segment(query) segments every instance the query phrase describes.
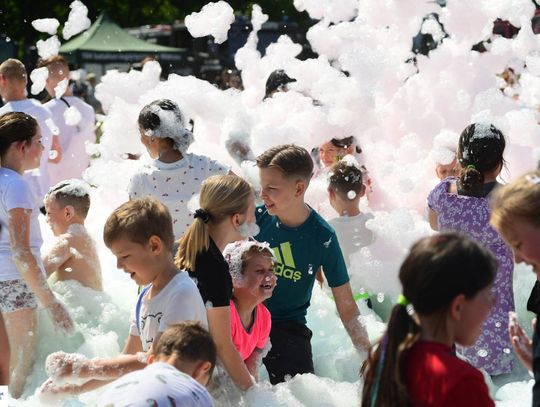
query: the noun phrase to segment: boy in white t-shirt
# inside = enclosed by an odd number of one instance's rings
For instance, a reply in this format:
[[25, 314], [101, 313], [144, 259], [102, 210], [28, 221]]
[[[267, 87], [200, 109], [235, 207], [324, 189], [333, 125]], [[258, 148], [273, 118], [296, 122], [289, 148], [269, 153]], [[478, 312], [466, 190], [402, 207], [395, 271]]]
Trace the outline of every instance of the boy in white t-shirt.
[[216, 362], [216, 349], [212, 338], [208, 331], [198, 323], [190, 321], [170, 326], [162, 335], [154, 351], [148, 358], [149, 365], [144, 369], [130, 373], [110, 384], [105, 392], [100, 398], [98, 406], [108, 407], [123, 406], [141, 407], [150, 405], [158, 407], [180, 406], [187, 407], [213, 407], [213, 401], [205, 387], [208, 383]]
[[365, 226], [366, 221], [372, 218], [372, 215], [362, 213], [359, 208], [360, 199], [364, 196], [366, 188], [363, 183], [362, 172], [355, 159], [349, 154], [331, 167], [329, 175], [329, 182], [328, 191], [330, 204], [339, 215], [339, 217], [329, 220], [328, 222], [336, 232], [347, 268], [350, 266], [350, 255], [355, 252], [359, 251], [361, 247], [367, 246], [372, 243], [374, 239], [373, 232]]
[[[85, 392], [101, 386], [131, 371], [146, 367], [145, 355], [152, 353], [153, 344], [157, 342], [164, 331], [171, 325], [188, 320], [198, 321], [207, 326], [206, 310], [197, 287], [185, 271], [178, 271], [173, 260], [173, 249], [174, 239], [170, 214], [163, 204], [153, 198], [144, 198], [126, 202], [115, 210], [107, 219], [104, 229], [104, 242], [117, 258], [117, 267], [130, 274], [131, 278], [140, 286], [144, 286], [139, 295], [130, 323], [129, 336], [122, 355], [116, 358], [87, 360], [83, 355], [72, 355], [61, 352], [48, 356], [47, 369], [51, 377], [42, 388], [42, 393], [71, 394]], [[75, 381], [87, 380], [83, 385], [63, 384]]]
[[152, 196], [166, 205], [171, 213], [175, 238], [179, 239], [193, 220], [193, 214], [187, 209], [187, 203], [200, 189], [202, 182], [208, 177], [213, 175], [226, 174], [230, 168], [205, 156], [187, 153], [187, 149], [193, 141], [193, 135], [185, 126], [183, 114], [176, 103], [167, 99], [161, 99], [153, 102], [144, 107], [139, 114], [138, 123], [141, 136], [141, 140], [154, 162], [143, 166], [132, 178], [128, 190], [130, 199], [135, 199], [147, 196]]
[[49, 109], [60, 132], [60, 143], [62, 151], [62, 158], [58, 163], [49, 165], [49, 173], [51, 185], [54, 185], [63, 180], [82, 177], [83, 172], [87, 169], [90, 163], [90, 157], [86, 151], [86, 142], [95, 142], [96, 137], [94, 129], [95, 121], [95, 113], [93, 107], [88, 104], [81, 99], [73, 95], [69, 86], [69, 80], [70, 72], [68, 64], [64, 57], [57, 55], [39, 62], [39, 67], [48, 67], [48, 75], [45, 87], [51, 99], [43, 105]]

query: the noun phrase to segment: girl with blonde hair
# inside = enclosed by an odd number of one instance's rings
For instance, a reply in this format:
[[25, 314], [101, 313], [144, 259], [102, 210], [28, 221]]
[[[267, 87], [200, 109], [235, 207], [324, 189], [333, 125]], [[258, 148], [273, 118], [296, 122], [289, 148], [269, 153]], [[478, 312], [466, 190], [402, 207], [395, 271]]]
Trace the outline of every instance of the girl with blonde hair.
[[231, 317], [230, 302], [232, 298], [233, 285], [228, 265], [222, 254], [227, 244], [258, 234], [258, 229], [255, 223], [254, 191], [246, 181], [236, 175], [216, 175], [206, 179], [202, 184], [199, 200], [200, 208], [195, 211], [193, 222], [180, 240], [175, 260], [177, 267], [188, 272], [196, 282], [207, 309], [208, 325], [217, 347], [218, 357], [236, 385], [242, 390], [246, 390], [253, 384], [253, 380], [242, 358], [233, 343], [231, 336]]

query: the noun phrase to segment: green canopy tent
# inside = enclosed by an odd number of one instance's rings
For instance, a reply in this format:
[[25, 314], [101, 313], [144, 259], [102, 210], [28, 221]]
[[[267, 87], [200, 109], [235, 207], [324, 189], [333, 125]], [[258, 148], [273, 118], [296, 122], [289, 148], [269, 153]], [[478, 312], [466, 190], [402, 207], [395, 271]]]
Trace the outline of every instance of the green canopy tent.
[[129, 34], [116, 24], [103, 12], [89, 29], [61, 46], [60, 53], [65, 55], [69, 60], [80, 65], [90, 63], [94, 64], [127, 63], [138, 62], [149, 55], [153, 55], [160, 61], [164, 63], [178, 65], [186, 59], [186, 49], [164, 46], [143, 41]]

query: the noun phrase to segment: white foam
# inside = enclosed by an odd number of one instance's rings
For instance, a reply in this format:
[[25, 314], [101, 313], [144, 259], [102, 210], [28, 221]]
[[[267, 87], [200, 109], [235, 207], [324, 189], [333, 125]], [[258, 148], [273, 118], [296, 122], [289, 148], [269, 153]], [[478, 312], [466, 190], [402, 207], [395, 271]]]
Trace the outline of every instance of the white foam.
[[32, 83], [31, 90], [32, 94], [36, 95], [42, 92], [46, 85], [46, 81], [48, 77], [48, 67], [40, 67], [42, 68], [37, 68], [33, 70], [30, 74], [30, 79]]
[[87, 7], [79, 0], [75, 0], [69, 6], [71, 9], [69, 14], [68, 19], [65, 24], [63, 30], [63, 38], [67, 40], [85, 30], [89, 28], [91, 24], [91, 20], [87, 17], [88, 11]]
[[42, 32], [50, 34], [48, 35], [52, 35], [56, 34], [58, 28], [60, 23], [57, 19], [53, 18], [42, 18], [44, 19], [39, 19], [33, 20], [31, 24], [36, 30]]
[[53, 35], [46, 40], [38, 40], [36, 44], [37, 49], [39, 57], [43, 59], [47, 59], [52, 57], [58, 54], [61, 45], [59, 40], [57, 36]]
[[231, 24], [234, 22], [234, 11], [230, 5], [224, 1], [207, 3], [199, 12], [195, 12], [185, 17], [185, 24], [190, 34], [196, 38], [211, 35], [214, 37], [214, 41], [219, 44], [223, 43], [227, 38], [227, 34]]

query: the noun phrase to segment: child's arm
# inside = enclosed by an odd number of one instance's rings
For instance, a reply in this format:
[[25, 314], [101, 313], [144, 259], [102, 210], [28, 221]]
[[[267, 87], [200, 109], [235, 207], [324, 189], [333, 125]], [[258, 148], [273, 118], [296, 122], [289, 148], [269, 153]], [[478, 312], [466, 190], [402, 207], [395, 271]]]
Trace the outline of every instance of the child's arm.
[[229, 305], [222, 307], [218, 307], [208, 308], [207, 311], [209, 330], [216, 344], [218, 357], [223, 364], [225, 368], [238, 388], [245, 390], [249, 389], [253, 384], [253, 380], [243, 360], [238, 351], [233, 344], [231, 336], [230, 309]]
[[0, 312], [0, 348], [2, 351], [0, 354], [0, 385], [9, 385], [9, 375], [10, 353], [10, 349], [9, 342], [3, 318]]
[[129, 334], [128, 337], [127, 341], [122, 353], [125, 354], [135, 354], [139, 352], [143, 352], [143, 349], [141, 341], [139, 336]]
[[60, 238], [50, 250], [49, 252], [44, 255], [42, 259], [47, 276], [49, 276], [53, 273], [58, 270], [59, 267], [72, 257], [69, 242], [67, 238]]
[[10, 240], [12, 251], [12, 257], [22, 277], [41, 303], [47, 310], [57, 329], [67, 334], [71, 333], [74, 328], [73, 322], [64, 306], [58, 302], [47, 283], [46, 279], [39, 267], [37, 260], [31, 250], [29, 245], [30, 225], [30, 219], [31, 211], [23, 208], [14, 208], [9, 211], [9, 226]]
[[428, 209], [428, 215], [429, 223], [432, 229], [436, 231], [440, 230], [439, 229], [438, 224], [438, 215], [433, 209], [429, 208]]
[[53, 135], [52, 139], [51, 150], [56, 152], [56, 154], [54, 158], [48, 158], [48, 162], [56, 164], [60, 162], [62, 158], [62, 151], [60, 141], [60, 137], [57, 135]]
[[354, 345], [358, 350], [367, 352], [371, 345], [365, 327], [360, 323], [359, 318], [361, 316], [357, 305], [353, 298], [350, 285], [348, 282], [340, 286], [331, 288], [335, 301], [339, 316]]

